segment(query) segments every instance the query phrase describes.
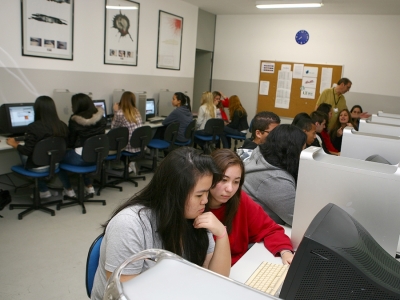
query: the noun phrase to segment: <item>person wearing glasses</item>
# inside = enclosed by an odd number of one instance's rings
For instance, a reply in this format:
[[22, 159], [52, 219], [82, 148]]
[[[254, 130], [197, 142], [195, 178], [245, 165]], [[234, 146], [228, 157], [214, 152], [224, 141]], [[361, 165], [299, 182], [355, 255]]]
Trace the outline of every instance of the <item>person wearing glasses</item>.
[[265, 143], [253, 150], [252, 154], [248, 160], [244, 161], [245, 169], [245, 177], [243, 189], [255, 202], [259, 203], [264, 210], [276, 223], [292, 225], [295, 200], [298, 171], [301, 151], [306, 147], [307, 134], [299, 128], [293, 125], [285, 124], [281, 124], [267, 136]]
[[279, 116], [272, 112], [267, 111], [263, 111], [256, 114], [252, 121], [250, 125], [251, 137], [245, 140], [241, 148], [248, 149], [255, 149], [259, 145], [264, 143], [268, 135], [273, 129], [279, 125], [281, 121]]

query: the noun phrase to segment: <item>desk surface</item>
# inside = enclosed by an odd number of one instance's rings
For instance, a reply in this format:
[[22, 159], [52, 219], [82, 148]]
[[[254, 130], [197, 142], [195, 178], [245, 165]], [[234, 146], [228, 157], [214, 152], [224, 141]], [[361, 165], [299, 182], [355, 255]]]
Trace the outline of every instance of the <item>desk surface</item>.
[[[272, 253], [267, 250], [262, 242], [255, 244], [247, 251], [245, 255], [241, 257], [239, 261], [231, 268], [230, 278], [240, 282], [244, 284], [247, 280], [263, 261], [265, 261], [278, 264], [283, 262], [280, 257], [274, 257]], [[285, 230], [286, 235], [290, 237], [291, 235], [291, 227], [283, 226]]]
[[6, 141], [7, 137], [3, 136], [0, 136], [0, 151], [3, 150], [7, 150], [14, 149], [6, 143]]

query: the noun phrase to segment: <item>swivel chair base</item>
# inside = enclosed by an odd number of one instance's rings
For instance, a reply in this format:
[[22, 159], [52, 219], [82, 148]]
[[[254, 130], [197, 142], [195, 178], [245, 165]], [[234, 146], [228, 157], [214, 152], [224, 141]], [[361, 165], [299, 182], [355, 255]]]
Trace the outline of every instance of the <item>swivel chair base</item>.
[[55, 211], [51, 209], [47, 208], [47, 206], [53, 205], [57, 204], [58, 205], [62, 203], [62, 200], [58, 200], [49, 202], [41, 203], [41, 200], [39, 199], [39, 195], [37, 195], [38, 198], [34, 200], [34, 203], [30, 204], [10, 204], [9, 207], [10, 210], [13, 210], [14, 208], [21, 209], [28, 208], [22, 212], [18, 214], [18, 219], [21, 220], [24, 216], [32, 211], [36, 210], [40, 210], [51, 214], [51, 216], [55, 216]]

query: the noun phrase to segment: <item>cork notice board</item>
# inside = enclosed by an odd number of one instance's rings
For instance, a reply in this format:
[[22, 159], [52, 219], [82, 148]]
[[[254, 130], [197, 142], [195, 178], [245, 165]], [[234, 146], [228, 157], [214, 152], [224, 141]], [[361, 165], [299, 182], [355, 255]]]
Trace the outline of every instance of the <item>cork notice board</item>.
[[330, 87], [342, 77], [342, 72], [343, 66], [336, 65], [299, 63], [291, 62], [265, 61], [260, 62], [260, 70], [257, 111], [271, 111], [282, 117], [292, 117], [301, 112], [311, 113], [315, 108], [316, 103], [319, 97], [321, 84], [326, 88]]

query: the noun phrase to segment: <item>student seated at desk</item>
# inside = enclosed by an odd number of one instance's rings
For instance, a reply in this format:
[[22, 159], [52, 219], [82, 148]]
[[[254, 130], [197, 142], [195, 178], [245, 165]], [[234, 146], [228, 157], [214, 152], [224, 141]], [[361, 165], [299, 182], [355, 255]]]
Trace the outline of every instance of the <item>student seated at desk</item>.
[[[107, 279], [118, 266], [132, 255], [147, 249], [164, 249], [181, 256], [191, 262], [225, 276], [229, 276], [230, 268], [230, 251], [226, 228], [211, 212], [204, 212], [209, 189], [219, 180], [218, 171], [210, 156], [199, 154], [194, 148], [182, 147], [173, 151], [161, 162], [149, 184], [142, 190], [125, 203], [118, 207], [112, 217], [105, 224], [105, 235], [101, 245], [99, 265], [95, 276], [91, 299], [103, 299]], [[153, 266], [154, 262], [147, 260], [129, 264], [123, 271], [120, 281], [127, 281]], [[217, 239], [214, 243], [213, 236]]]
[[[7, 144], [18, 150], [22, 162], [25, 168], [35, 172], [43, 172], [48, 170], [48, 167], [43, 168], [43, 167], [38, 168], [33, 164], [31, 155], [33, 154], [34, 147], [39, 141], [52, 136], [62, 137], [67, 140], [68, 134], [68, 128], [66, 124], [59, 119], [54, 101], [53, 99], [47, 96], [39, 96], [34, 103], [34, 111], [35, 117], [34, 122], [28, 125], [27, 130], [25, 134], [24, 145], [19, 145], [19, 142], [12, 138], [7, 138]], [[39, 180], [38, 184], [39, 186], [39, 192], [40, 198], [48, 198], [52, 196], [44, 180]]]
[[331, 129], [329, 133], [330, 135], [333, 146], [334, 146], [340, 153], [341, 149], [343, 134], [343, 129], [348, 126], [353, 127], [355, 128], [355, 124], [354, 124], [350, 113], [348, 109], [344, 109], [339, 112], [339, 115]]
[[329, 120], [332, 116], [333, 112], [332, 106], [329, 104], [325, 103], [321, 103], [318, 107], [316, 111], [319, 112], [326, 114], [326, 117], [325, 128], [318, 134], [321, 138], [328, 152], [326, 152], [326, 153], [339, 156], [341, 154], [340, 153], [333, 145], [327, 129], [329, 125]]
[[214, 102], [218, 104], [216, 104], [217, 110], [217, 118], [222, 118], [224, 121], [225, 125], [229, 123], [229, 121], [228, 116], [227, 116], [225, 111], [225, 107], [228, 108], [229, 106], [229, 98], [223, 95], [221, 92], [217, 91], [213, 91], [212, 94], [213, 94]]
[[172, 105], [176, 108], [163, 120], [162, 125], [166, 126], [174, 122], [179, 122], [179, 126], [178, 133], [176, 141], [181, 142], [186, 142], [189, 140], [185, 138], [185, 132], [188, 125], [193, 120], [193, 116], [191, 112], [190, 98], [181, 92], [176, 92], [178, 93], [174, 93], [172, 100]]
[[265, 246], [273, 255], [278, 256], [280, 255], [284, 264], [290, 264], [293, 258], [292, 247], [289, 237], [286, 236], [283, 228], [274, 222], [265, 212], [262, 207], [253, 201], [246, 193], [241, 190], [244, 180], [244, 166], [242, 161], [237, 154], [228, 149], [217, 149], [211, 155], [220, 171], [223, 176], [221, 181], [211, 188], [208, 196], [209, 200], [207, 207], [227, 228], [231, 248], [232, 266], [247, 252], [249, 244], [263, 241]]
[[[130, 141], [131, 137], [134, 130], [144, 125], [139, 111], [136, 107], [136, 101], [135, 94], [129, 91], [125, 91], [122, 95], [119, 103], [115, 103], [113, 107], [114, 115], [111, 124], [111, 129], [115, 128], [124, 127], [128, 128], [129, 132], [128, 143], [124, 150], [132, 153], [139, 152], [141, 148], [131, 148]], [[136, 174], [136, 169], [133, 161], [129, 165], [132, 170]]]
[[[107, 122], [105, 117], [103, 117], [103, 111], [101, 107], [96, 108], [91, 99], [88, 95], [81, 93], [72, 96], [71, 100], [73, 115], [70, 117], [68, 129], [69, 127], [68, 147], [73, 149], [68, 149], [62, 162], [68, 164], [80, 166], [88, 164], [81, 158], [83, 143], [89, 138], [93, 136], [105, 133], [106, 124]], [[76, 197], [75, 193], [70, 183], [67, 172], [64, 170], [60, 170], [59, 177], [64, 187], [64, 194], [70, 197]], [[92, 180], [84, 175], [85, 191], [88, 194], [94, 194], [94, 189], [92, 185]]]
[[249, 159], [244, 162], [246, 175], [243, 188], [249, 195], [253, 199], [260, 204], [267, 214], [278, 224], [287, 224], [292, 226], [296, 191], [296, 185], [301, 151], [305, 148], [307, 135], [297, 127], [292, 125], [282, 124], [273, 130], [268, 136], [265, 143], [256, 148]]

